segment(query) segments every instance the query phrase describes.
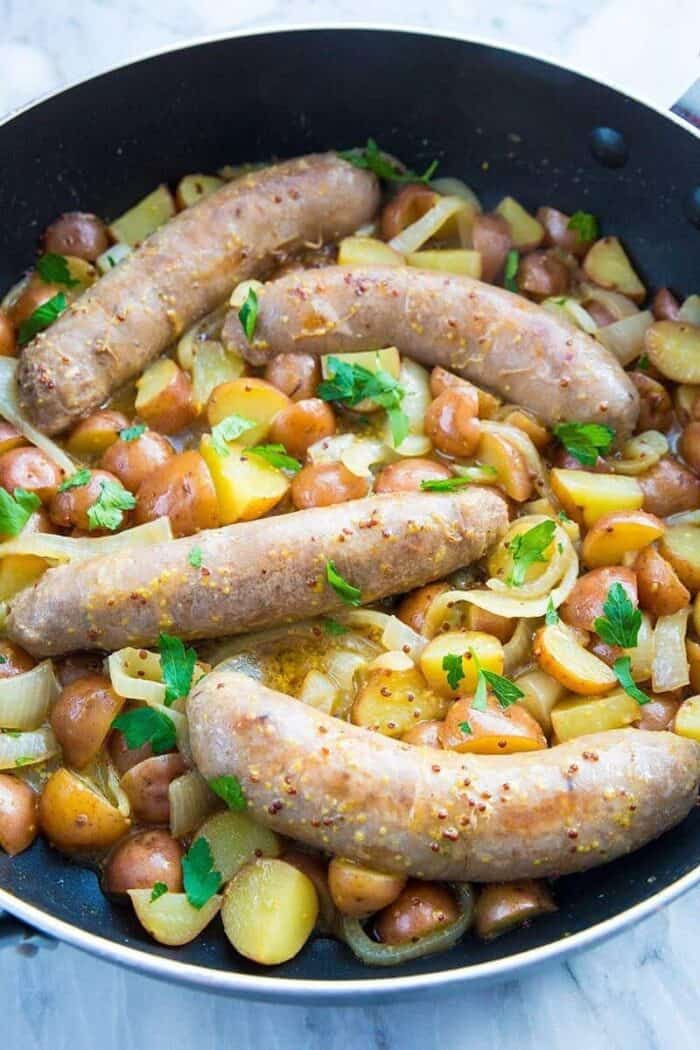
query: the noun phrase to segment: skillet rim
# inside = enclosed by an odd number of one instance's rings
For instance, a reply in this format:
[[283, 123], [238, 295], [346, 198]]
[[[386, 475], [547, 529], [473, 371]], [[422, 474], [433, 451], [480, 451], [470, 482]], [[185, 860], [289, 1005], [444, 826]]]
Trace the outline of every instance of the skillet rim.
[[[348, 1004], [350, 1000], [402, 999], [419, 992], [452, 990], [467, 981], [474, 985], [496, 978], [502, 980], [598, 944], [650, 916], [700, 883], [700, 865], [645, 900], [570, 936], [496, 960], [422, 974], [383, 978], [317, 980], [243, 974], [181, 962], [124, 945], [55, 917], [0, 887], [0, 907], [45, 933], [100, 958], [156, 978], [171, 980], [218, 993], [233, 993], [239, 997], [287, 1003], [314, 1002]], [[471, 44], [524, 57], [579, 76], [607, 88], [646, 107], [700, 141], [700, 130], [670, 110], [665, 110], [646, 97], [630, 92], [615, 80], [604, 81], [577, 65], [563, 64], [547, 53], [511, 46], [489, 37], [388, 22], [314, 22], [256, 27], [189, 38], [143, 52], [137, 56], [78, 79], [9, 112], [0, 122], [0, 129], [45, 102], [99, 78], [167, 54], [243, 38], [291, 33], [328, 31], [415, 35]]]

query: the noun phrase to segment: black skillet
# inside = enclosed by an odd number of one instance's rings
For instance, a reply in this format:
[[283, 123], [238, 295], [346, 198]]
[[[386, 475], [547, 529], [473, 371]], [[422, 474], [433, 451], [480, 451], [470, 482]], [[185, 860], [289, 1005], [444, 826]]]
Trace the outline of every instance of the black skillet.
[[[417, 170], [438, 157], [441, 173], [463, 177], [489, 208], [508, 192], [532, 208], [546, 202], [569, 212], [582, 208], [602, 217], [603, 229], [620, 233], [648, 287], [667, 285], [684, 294], [700, 290], [700, 137], [681, 122], [600, 83], [531, 57], [478, 43], [396, 30], [310, 29], [238, 37], [193, 45], [151, 57], [79, 84], [17, 114], [0, 127], [2, 240], [0, 286], [7, 288], [32, 261], [38, 233], [61, 211], [80, 208], [112, 218], [163, 180], [173, 183], [186, 172], [213, 171], [223, 164], [280, 157], [364, 143], [369, 135]], [[700, 809], [679, 827], [646, 849], [591, 873], [562, 879], [557, 886], [558, 912], [486, 946], [469, 938], [449, 953], [411, 963], [398, 970], [367, 971], [338, 942], [316, 939], [294, 960], [270, 971], [235, 956], [216, 922], [194, 944], [173, 951], [151, 942], [126, 907], [113, 906], [101, 893], [94, 873], [73, 865], [42, 842], [15, 859], [0, 855], [0, 906], [39, 929], [108, 958], [149, 973], [239, 995], [293, 1002], [349, 1001], [371, 996], [387, 998], [505, 975], [599, 940], [652, 912], [700, 881]]]

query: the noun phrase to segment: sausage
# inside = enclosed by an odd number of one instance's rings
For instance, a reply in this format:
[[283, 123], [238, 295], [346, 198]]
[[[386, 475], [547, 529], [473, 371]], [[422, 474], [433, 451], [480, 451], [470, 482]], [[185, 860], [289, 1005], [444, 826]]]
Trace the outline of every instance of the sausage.
[[294, 272], [267, 284], [259, 293], [259, 311], [252, 343], [248, 343], [235, 310], [228, 313], [223, 330], [224, 343], [259, 365], [276, 353], [298, 352], [324, 354], [396, 345], [403, 353], [429, 366], [439, 365], [534, 411], [548, 424], [563, 420], [606, 423], [624, 436], [632, 431], [639, 411], [639, 394], [613, 355], [594, 339], [530, 301], [502, 289], [466, 277], [402, 267], [331, 268]]
[[700, 775], [700, 743], [670, 733], [625, 729], [594, 734], [541, 751], [501, 756], [462, 754], [411, 745], [331, 717], [222, 666], [197, 684], [186, 704], [194, 764], [206, 778], [232, 774], [240, 780], [252, 817], [282, 834], [379, 870], [422, 878], [487, 882], [560, 875], [584, 870], [633, 851], [681, 821], [695, 803]]
[[[12, 603], [6, 634], [34, 654], [53, 655], [74, 650], [104, 649], [112, 651], [127, 645], [147, 645], [156, 641], [161, 630], [188, 639], [220, 637], [341, 610], [344, 603], [326, 581], [326, 561], [331, 560], [345, 580], [360, 589], [362, 603], [413, 589], [479, 559], [505, 533], [508, 524], [506, 503], [491, 490], [477, 488], [454, 493], [409, 493], [378, 496], [241, 523], [157, 545], [96, 558], [48, 570], [36, 585], [21, 592]], [[188, 561], [194, 542], [201, 551], [201, 568], [194, 568]]]
[[110, 393], [143, 370], [144, 366], [168, 347], [190, 325], [224, 301], [239, 281], [269, 272], [273, 265], [308, 244], [347, 235], [371, 218], [380, 202], [376, 178], [329, 153], [299, 158], [243, 176], [185, 210], [148, 238], [136, 251], [78, 298], [50, 328], [36, 337], [23, 351], [18, 372], [22, 407], [45, 433], [56, 433], [103, 403]]

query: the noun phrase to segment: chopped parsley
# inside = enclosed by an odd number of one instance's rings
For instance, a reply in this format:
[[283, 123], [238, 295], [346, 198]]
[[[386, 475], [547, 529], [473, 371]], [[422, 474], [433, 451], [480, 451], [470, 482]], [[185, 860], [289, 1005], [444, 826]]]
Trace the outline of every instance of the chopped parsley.
[[153, 885], [152, 890], [150, 897], [150, 901], [151, 903], [155, 901], [160, 897], [164, 895], [167, 891], [167, 886], [164, 882], [158, 881]]
[[579, 242], [586, 242], [593, 241], [598, 237], [599, 229], [597, 218], [593, 214], [578, 210], [571, 216], [567, 225], [567, 229], [575, 231], [578, 235]]
[[603, 607], [604, 616], [596, 618], [593, 627], [603, 641], [610, 645], [617, 646], [627, 649], [638, 645], [638, 635], [642, 620], [641, 612], [632, 602], [621, 583], [615, 581], [609, 589]]
[[120, 431], [119, 436], [122, 441], [129, 443], [137, 439], [143, 435], [147, 429], [146, 423], [139, 423], [131, 426]]
[[196, 546], [190, 549], [188, 556], [188, 563], [194, 568], [201, 568], [203, 555], [201, 547]]
[[82, 487], [88, 484], [92, 476], [92, 472], [86, 468], [82, 468], [62, 482], [57, 491], [64, 492], [77, 487]]
[[329, 636], [338, 637], [348, 633], [349, 628], [340, 623], [336, 620], [332, 618], [325, 618], [323, 621], [323, 626], [325, 633], [329, 635]]
[[650, 360], [646, 352], [641, 354], [637, 361], [636, 366], [638, 370], [644, 371], [648, 371], [650, 364]]
[[176, 742], [176, 728], [174, 722], [167, 714], [151, 707], [142, 707], [120, 714], [112, 723], [112, 727], [122, 732], [129, 749], [136, 749], [147, 743], [151, 745], [154, 754], [161, 754], [174, 749]]
[[519, 269], [520, 259], [519, 252], [512, 248], [508, 253], [506, 257], [504, 272], [504, 287], [508, 290], [515, 293], [518, 293], [517, 277]]
[[213, 868], [213, 858], [209, 844], [205, 838], [199, 837], [192, 845], [187, 853], [182, 859], [182, 866], [184, 889], [189, 903], [195, 908], [199, 910], [218, 892], [222, 882], [222, 875]]
[[47, 253], [38, 260], [36, 268], [39, 275], [46, 284], [60, 284], [69, 288], [78, 286], [80, 282], [71, 275], [67, 259], [62, 255], [54, 253]]
[[451, 689], [455, 690], [459, 687], [459, 683], [464, 679], [465, 675], [463, 664], [463, 655], [448, 653], [443, 657], [442, 664], [442, 668], [445, 672], [448, 683]]
[[36, 308], [30, 316], [20, 323], [18, 334], [18, 342], [22, 346], [29, 342], [36, 335], [51, 325], [65, 310], [68, 304], [66, 296], [63, 292], [60, 292]]
[[239, 811], [246, 809], [247, 803], [240, 782], [236, 777], [229, 775], [223, 775], [212, 779], [208, 782], [211, 789], [217, 795], [225, 802], [230, 810]]
[[333, 561], [327, 560], [325, 568], [327, 582], [345, 603], [352, 606], [357, 606], [361, 605], [361, 590], [348, 582], [338, 571]]
[[545, 615], [545, 623], [548, 625], [555, 625], [559, 623], [559, 616], [553, 604], [551, 596], [549, 597]]
[[366, 147], [349, 150], [339, 151], [338, 156], [359, 168], [370, 171], [382, 179], [399, 183], [429, 183], [438, 166], [438, 160], [433, 160], [422, 175], [417, 174], [409, 169], [403, 171], [382, 152], [373, 138], [368, 138]]
[[286, 470], [293, 473], [297, 473], [301, 468], [301, 463], [296, 459], [287, 453], [283, 444], [265, 444], [250, 447], [246, 450], [247, 454], [253, 454], [263, 459], [271, 465], [279, 469]]
[[0, 534], [7, 536], [15, 536], [20, 533], [33, 513], [40, 507], [41, 502], [38, 496], [21, 488], [15, 488], [12, 495], [3, 488], [0, 488]]
[[588, 466], [594, 466], [599, 456], [609, 451], [615, 436], [615, 431], [604, 424], [567, 422], [553, 426], [553, 433], [569, 453], [583, 465]]
[[405, 394], [403, 387], [389, 373], [382, 369], [373, 372], [362, 366], [350, 363], [331, 356], [328, 360], [330, 375], [317, 387], [317, 396], [326, 401], [335, 401], [352, 408], [367, 398], [386, 410], [395, 446], [399, 446], [408, 434], [409, 428], [408, 418], [400, 407]]
[[[487, 686], [491, 688], [501, 707], [506, 708], [524, 696], [522, 690], [511, 680], [495, 672], [483, 668], [474, 649], [470, 647], [469, 651], [477, 670], [477, 683], [473, 701], [471, 706], [479, 710], [485, 710], [487, 705]], [[457, 689], [465, 676], [463, 664], [463, 655], [447, 653], [443, 658], [442, 667], [445, 672], [448, 683], [452, 689]]]
[[458, 727], [461, 732], [466, 735], [472, 735], [472, 729], [468, 721], [463, 721], [458, 724]]
[[460, 476], [454, 476], [449, 478], [433, 479], [426, 479], [421, 481], [420, 485], [420, 489], [424, 491], [450, 492], [472, 484], [471, 478]]
[[252, 341], [256, 327], [259, 309], [259, 301], [256, 291], [252, 287], [248, 289], [246, 298], [239, 309], [238, 316], [248, 342]]
[[177, 700], [188, 695], [191, 688], [196, 658], [196, 653], [194, 649], [185, 647], [182, 641], [176, 637], [161, 633], [158, 640], [160, 656], [162, 678], [166, 688], [165, 703], [168, 707]]
[[213, 427], [211, 433], [212, 443], [217, 454], [222, 458], [228, 456], [230, 451], [226, 442], [233, 441], [245, 432], [257, 426], [256, 422], [236, 414], [231, 414]]
[[101, 483], [100, 492], [97, 498], [87, 511], [89, 530], [106, 529], [110, 531], [115, 531], [123, 524], [124, 516], [124, 511], [132, 510], [136, 505], [136, 497], [116, 481], [104, 480]]
[[651, 702], [651, 698], [640, 689], [633, 680], [631, 672], [631, 660], [629, 656], [624, 656], [617, 659], [613, 665], [613, 670], [619, 683], [626, 693], [635, 700], [641, 706]]
[[517, 534], [507, 545], [513, 563], [513, 567], [507, 582], [510, 586], [518, 587], [523, 585], [528, 567], [537, 562], [547, 562], [544, 553], [552, 542], [556, 528], [556, 523], [551, 519], [540, 523], [524, 533]]

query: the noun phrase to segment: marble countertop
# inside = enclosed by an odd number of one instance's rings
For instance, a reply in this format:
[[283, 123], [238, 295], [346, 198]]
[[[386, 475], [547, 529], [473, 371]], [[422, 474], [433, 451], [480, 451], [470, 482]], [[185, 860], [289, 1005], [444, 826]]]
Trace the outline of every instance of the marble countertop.
[[[0, 1014], [3, 1020], [3, 1045], [14, 1050], [116, 1050], [166, 1047], [170, 1050], [218, 1050], [225, 1045], [241, 1050], [344, 1050], [349, 1046], [370, 1050], [563, 1050], [691, 1050], [699, 1045], [700, 889], [615, 940], [524, 978], [429, 1001], [363, 1008], [306, 1008], [244, 1003], [156, 982], [94, 959], [62, 944], [33, 952], [0, 947]], [[232, 0], [80, 0], [62, 6], [45, 0], [5, 0], [0, 4], [3, 32], [0, 41], [0, 115], [44, 93], [145, 52], [189, 38], [269, 25], [353, 22], [403, 23], [478, 36], [545, 53], [615, 82], [667, 107], [699, 76], [700, 6], [695, 0], [483, 0], [337, 0], [256, 0], [255, 4]]]

